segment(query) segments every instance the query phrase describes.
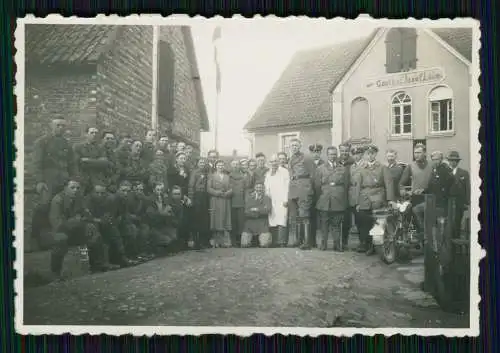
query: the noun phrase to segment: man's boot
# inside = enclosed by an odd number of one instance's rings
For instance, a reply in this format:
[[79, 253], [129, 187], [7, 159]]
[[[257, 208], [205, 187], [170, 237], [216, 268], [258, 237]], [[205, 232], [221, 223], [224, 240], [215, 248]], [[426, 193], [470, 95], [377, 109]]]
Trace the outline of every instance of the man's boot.
[[303, 224], [304, 226], [304, 238], [301, 246], [299, 247], [303, 250], [309, 250], [310, 248], [310, 232], [309, 223], [306, 221], [305, 220]]

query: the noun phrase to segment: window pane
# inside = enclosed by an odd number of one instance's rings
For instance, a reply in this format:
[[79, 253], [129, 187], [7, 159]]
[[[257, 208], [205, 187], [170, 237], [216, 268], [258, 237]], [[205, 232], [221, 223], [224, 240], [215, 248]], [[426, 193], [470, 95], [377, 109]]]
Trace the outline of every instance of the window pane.
[[405, 115], [407, 114], [411, 114], [411, 105], [405, 105], [404, 104], [403, 109]]
[[411, 98], [407, 95], [405, 94], [402, 99], [403, 102], [405, 103], [409, 103], [411, 102]]
[[439, 113], [437, 112], [433, 113], [432, 114], [432, 131], [439, 131]]
[[411, 114], [405, 114], [403, 117], [403, 122], [405, 125], [410, 124], [411, 126]]
[[438, 102], [431, 102], [431, 112], [434, 112], [439, 113], [439, 107], [440, 107]]
[[401, 125], [399, 123], [395, 123], [393, 126], [393, 134], [400, 134], [401, 132]]

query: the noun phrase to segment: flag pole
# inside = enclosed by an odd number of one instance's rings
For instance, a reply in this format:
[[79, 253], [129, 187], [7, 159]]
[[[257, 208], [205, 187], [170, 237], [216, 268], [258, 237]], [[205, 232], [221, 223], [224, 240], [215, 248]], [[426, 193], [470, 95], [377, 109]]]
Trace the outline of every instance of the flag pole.
[[217, 89], [216, 90], [215, 109], [214, 129], [214, 148], [217, 152], [218, 150], [218, 134], [219, 114], [219, 93]]
[[214, 149], [218, 152], [219, 143], [218, 139], [219, 131], [219, 116], [220, 92], [221, 88], [220, 81], [221, 77], [220, 76], [220, 68], [217, 43], [221, 37], [221, 27], [217, 26], [214, 30], [212, 38], [212, 42], [214, 47], [214, 58], [216, 73], [216, 80], [215, 85], [216, 90], [215, 107], [214, 130]]

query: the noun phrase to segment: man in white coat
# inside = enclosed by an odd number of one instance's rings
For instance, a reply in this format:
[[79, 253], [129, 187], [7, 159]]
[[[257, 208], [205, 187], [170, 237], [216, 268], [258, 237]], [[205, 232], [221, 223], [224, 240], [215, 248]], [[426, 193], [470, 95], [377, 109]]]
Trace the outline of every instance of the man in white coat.
[[287, 169], [280, 166], [278, 155], [274, 154], [269, 161], [271, 168], [266, 174], [265, 179], [265, 186], [266, 194], [271, 198], [272, 206], [272, 210], [269, 216], [269, 226], [273, 228], [277, 228], [277, 245], [281, 247], [286, 247], [288, 240], [288, 236], [286, 227], [287, 223], [288, 192], [290, 179], [289, 173]]

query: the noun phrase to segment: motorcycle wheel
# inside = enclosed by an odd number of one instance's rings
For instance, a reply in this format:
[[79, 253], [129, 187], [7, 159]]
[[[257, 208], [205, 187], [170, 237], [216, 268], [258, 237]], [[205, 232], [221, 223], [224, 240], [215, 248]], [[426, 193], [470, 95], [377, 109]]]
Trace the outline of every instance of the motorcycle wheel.
[[387, 264], [391, 264], [395, 262], [398, 257], [399, 250], [397, 244], [396, 245], [397, 233], [398, 231], [396, 226], [392, 222], [388, 222], [386, 228], [386, 234], [385, 238], [384, 243], [381, 247], [380, 255], [383, 262]]

